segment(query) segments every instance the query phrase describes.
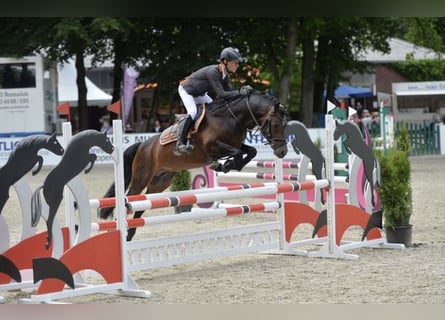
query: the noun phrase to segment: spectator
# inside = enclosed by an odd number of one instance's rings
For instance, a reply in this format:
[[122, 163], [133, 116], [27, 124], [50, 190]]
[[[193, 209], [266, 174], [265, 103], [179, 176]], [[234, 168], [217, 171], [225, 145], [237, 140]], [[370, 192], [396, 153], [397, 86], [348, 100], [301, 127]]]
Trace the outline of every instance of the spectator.
[[111, 134], [113, 133], [113, 129], [111, 124], [110, 117], [108, 116], [103, 116], [100, 120], [101, 124], [102, 122], [101, 130], [100, 130], [102, 133]]
[[159, 120], [155, 120], [154, 125], [151, 131], [152, 132], [159, 133], [163, 131], [161, 130], [163, 130]]
[[370, 129], [371, 125], [373, 121], [370, 113], [368, 109], [363, 109], [362, 115], [361, 117], [361, 121], [363, 125]]

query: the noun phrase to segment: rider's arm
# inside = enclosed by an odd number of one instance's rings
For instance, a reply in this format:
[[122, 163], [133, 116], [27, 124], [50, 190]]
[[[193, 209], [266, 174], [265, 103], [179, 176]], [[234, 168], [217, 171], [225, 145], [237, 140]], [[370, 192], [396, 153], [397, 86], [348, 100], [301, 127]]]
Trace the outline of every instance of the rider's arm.
[[216, 99], [228, 99], [234, 97], [241, 95], [240, 94], [238, 90], [230, 90], [232, 89], [230, 84], [229, 81], [225, 82], [225, 85], [220, 72], [216, 68], [208, 71], [207, 77], [210, 84], [216, 96]]

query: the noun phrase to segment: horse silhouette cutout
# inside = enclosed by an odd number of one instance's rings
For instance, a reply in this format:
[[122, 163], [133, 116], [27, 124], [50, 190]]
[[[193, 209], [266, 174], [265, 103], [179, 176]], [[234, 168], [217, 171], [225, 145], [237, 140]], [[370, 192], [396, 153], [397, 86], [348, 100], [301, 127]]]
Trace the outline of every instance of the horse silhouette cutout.
[[[287, 134], [296, 136], [291, 143], [292, 146], [297, 154], [302, 154], [309, 158], [312, 164], [312, 171], [316, 178], [319, 180], [324, 178], [325, 160], [319, 148], [313, 142], [305, 125], [299, 121], [293, 120], [288, 122], [288, 125], [286, 129]], [[323, 192], [321, 192], [321, 201], [323, 205], [325, 203], [324, 196]]]
[[9, 197], [9, 188], [13, 185], [30, 171], [37, 165], [37, 167], [32, 171], [32, 175], [36, 175], [42, 168], [44, 159], [41, 155], [38, 155], [39, 150], [45, 149], [57, 155], [62, 155], [65, 151], [56, 138], [56, 132], [51, 135], [37, 135], [26, 137], [16, 144], [15, 148], [10, 154], [7, 162], [0, 170], [0, 215]]
[[[374, 187], [380, 185], [379, 165], [373, 153], [372, 149], [365, 142], [357, 124], [347, 120], [340, 121], [336, 120], [336, 127], [334, 131], [334, 140], [338, 140], [344, 134], [346, 137], [343, 142], [346, 152], [349, 154], [353, 153], [362, 160], [365, 176], [371, 190], [371, 200], [373, 207], [375, 204]], [[375, 182], [374, 179], [374, 169], [377, 172]]]
[[49, 212], [46, 221], [48, 235], [45, 247], [48, 249], [52, 241], [52, 226], [58, 209], [63, 198], [64, 186], [70, 181], [84, 170], [87, 175], [92, 169], [97, 158], [96, 154], [90, 152], [91, 147], [99, 147], [105, 152], [109, 154], [113, 153], [114, 148], [112, 144], [105, 134], [95, 130], [85, 130], [74, 135], [67, 147], [60, 163], [51, 170], [44, 181], [43, 185], [37, 188], [34, 192], [31, 199], [32, 222], [32, 226], [36, 226], [40, 220], [41, 214], [41, 205], [40, 192], [43, 188], [43, 195], [46, 202], [49, 207]]
[[[124, 151], [124, 171], [125, 189], [128, 188], [127, 195], [141, 194], [145, 188], [145, 193], [152, 193], [161, 192], [168, 188], [177, 172], [209, 165], [214, 170], [219, 171], [240, 170], [258, 153], [255, 148], [244, 143], [248, 131], [257, 127], [277, 157], [282, 158], [287, 154], [287, 142], [285, 133], [287, 109], [271, 96], [257, 92], [253, 92], [249, 97], [239, 97], [226, 101], [216, 101], [206, 106], [206, 111], [197, 131], [190, 134], [195, 144], [192, 152], [174, 156], [175, 143], [161, 143], [161, 135], [156, 135], [145, 141], [131, 146]], [[102, 208], [97, 211], [100, 218], [105, 219], [112, 217], [113, 208]], [[113, 197], [115, 193], [114, 184], [112, 184], [103, 197]], [[135, 228], [128, 229], [127, 240], [131, 240], [135, 233]], [[134, 213], [135, 218], [141, 217], [143, 210]], [[222, 165], [218, 160], [226, 160]], [[163, 132], [169, 132], [169, 127]]]

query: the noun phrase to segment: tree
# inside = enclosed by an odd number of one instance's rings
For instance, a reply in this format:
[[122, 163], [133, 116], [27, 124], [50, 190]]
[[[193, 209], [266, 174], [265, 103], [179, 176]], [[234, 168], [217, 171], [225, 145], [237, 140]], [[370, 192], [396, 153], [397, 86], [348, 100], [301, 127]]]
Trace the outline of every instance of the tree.
[[77, 73], [78, 101], [79, 123], [79, 129], [82, 130], [88, 128], [87, 108], [87, 90], [85, 82], [85, 74], [84, 57], [86, 54], [96, 52], [98, 46], [103, 46], [105, 41], [104, 36], [102, 20], [107, 18], [6, 18], [0, 20], [2, 29], [1, 33], [4, 44], [1, 54], [6, 54], [14, 56], [23, 56], [38, 53], [52, 60], [60, 62], [67, 62], [67, 60], [74, 57]]
[[445, 18], [431, 17], [407, 17], [409, 18], [404, 18], [405, 22], [405, 32], [403, 36], [405, 39], [417, 45], [432, 49], [435, 51], [445, 53]]
[[[334, 91], [342, 79], [342, 71], [348, 71], [363, 72], [368, 67], [367, 63], [361, 62], [358, 58], [361, 51], [371, 48], [385, 52], [389, 50], [387, 40], [395, 29], [394, 20], [382, 18], [308, 18], [303, 21], [304, 30], [303, 47], [303, 57], [305, 71], [304, 76], [310, 78], [310, 61], [315, 61], [313, 70], [314, 74], [313, 97], [314, 104], [312, 106], [306, 102], [311, 100], [310, 86], [306, 85], [303, 95], [303, 122], [308, 126], [312, 126], [312, 112], [322, 112], [326, 111], [324, 91], [328, 100], [334, 100]], [[314, 50], [310, 44], [311, 36], [317, 44]]]

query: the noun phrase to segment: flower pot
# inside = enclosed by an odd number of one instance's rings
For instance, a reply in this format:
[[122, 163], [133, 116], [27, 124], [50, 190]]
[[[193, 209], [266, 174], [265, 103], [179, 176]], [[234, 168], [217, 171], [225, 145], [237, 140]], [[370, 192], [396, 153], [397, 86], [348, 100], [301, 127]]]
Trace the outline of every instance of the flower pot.
[[388, 243], [400, 243], [405, 245], [405, 247], [411, 247], [412, 231], [412, 225], [407, 225], [405, 226], [399, 226], [394, 228], [386, 227], [385, 226], [386, 239]]

